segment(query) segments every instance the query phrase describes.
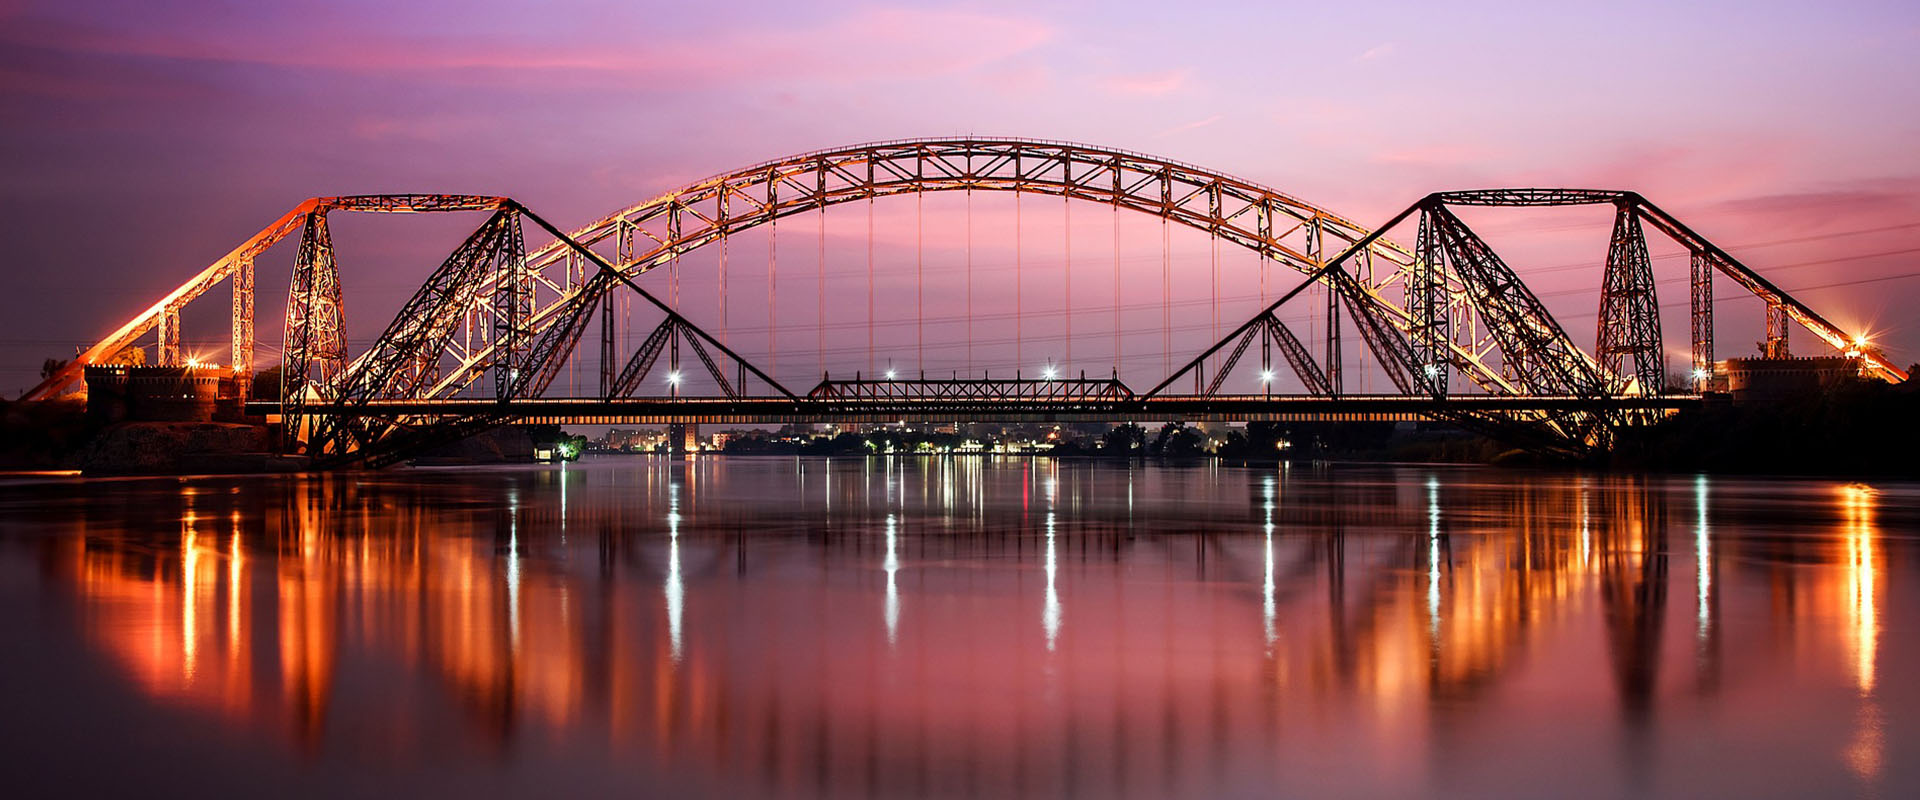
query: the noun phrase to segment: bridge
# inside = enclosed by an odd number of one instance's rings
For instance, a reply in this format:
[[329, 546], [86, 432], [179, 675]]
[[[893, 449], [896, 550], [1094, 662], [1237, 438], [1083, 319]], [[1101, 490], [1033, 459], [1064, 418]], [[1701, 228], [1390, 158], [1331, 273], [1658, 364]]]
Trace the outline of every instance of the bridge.
[[[1442, 420], [1531, 448], [1584, 456], [1607, 450], [1618, 432], [1697, 404], [1714, 371], [1715, 276], [1764, 305], [1764, 354], [1783, 358], [1796, 325], [1879, 380], [1907, 378], [1858, 332], [1846, 332], [1638, 193], [1612, 190], [1504, 189], [1432, 193], [1373, 228], [1244, 178], [1140, 153], [1053, 140], [958, 138], [878, 142], [786, 157], [702, 179], [567, 231], [509, 197], [477, 195], [373, 195], [312, 198], [292, 209], [90, 347], [24, 396], [36, 400], [74, 389], [85, 365], [113, 363], [151, 337], [159, 365], [183, 365], [181, 313], [222, 282], [231, 285], [229, 370], [244, 389], [256, 373], [255, 262], [284, 240], [296, 243], [281, 331], [279, 385], [251, 409], [281, 417], [292, 448], [325, 465], [386, 465], [488, 428], [519, 421], [696, 422], [1423, 419]], [[1460, 217], [1459, 208], [1597, 206], [1612, 209], [1592, 347], [1582, 347], [1506, 260]], [[433, 271], [369, 344], [354, 353], [347, 337], [345, 286], [329, 227], [330, 214], [484, 213], [486, 219]], [[1691, 371], [1678, 381], [1668, 375], [1648, 227], [1686, 254]], [[1005, 281], [975, 279], [974, 196], [1013, 198], [1011, 310]], [[966, 262], [933, 269], [936, 314], [929, 319], [924, 206], [929, 195], [965, 197]], [[1058, 200], [1063, 259], [1044, 275], [1046, 308], [1029, 312], [1024, 199]], [[1076, 267], [1074, 209], [1111, 208], [1110, 302], [1088, 302], [1087, 244]], [[866, 211], [864, 293], [841, 286], [842, 264], [830, 265], [829, 209]], [[913, 203], [915, 256], [876, 260], [876, 204]], [[1175, 326], [1173, 296], [1206, 283], [1212, 292], [1210, 326], [1184, 318]], [[1159, 247], [1123, 246], [1122, 213], [1159, 222]], [[1253, 300], [1229, 287], [1258, 281], [1257, 303], [1235, 328], [1223, 325], [1222, 300]], [[1184, 256], [1176, 277], [1172, 229], [1209, 248], [1204, 271]], [[794, 279], [790, 243], [809, 216], [814, 252]], [[1159, 286], [1121, 263], [1159, 255]], [[1158, 305], [1160, 344], [1142, 360], [1139, 344]], [[783, 310], [811, 311], [813, 347], [804, 347], [805, 325], [780, 322]], [[766, 326], [728, 333], [742, 306]], [[814, 374], [796, 379], [794, 346], [814, 359]], [[786, 219], [789, 247], [782, 293], [779, 221]], [[1105, 331], [1085, 332], [1088, 318], [1111, 316]], [[997, 351], [1000, 376], [975, 352]], [[1411, 227], [1411, 248], [1387, 236]], [[765, 261], [741, 262], [764, 241]], [[911, 277], [913, 316], [901, 293]], [[710, 307], [682, 299], [704, 292]]]

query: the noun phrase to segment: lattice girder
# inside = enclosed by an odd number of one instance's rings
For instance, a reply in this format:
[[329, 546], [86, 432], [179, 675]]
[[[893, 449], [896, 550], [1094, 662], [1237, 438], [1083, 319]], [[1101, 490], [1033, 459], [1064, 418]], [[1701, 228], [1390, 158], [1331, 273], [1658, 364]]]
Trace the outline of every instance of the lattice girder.
[[[1310, 248], [1309, 232], [1336, 247], [1346, 247], [1369, 233], [1351, 221], [1257, 184], [1188, 165], [1139, 154], [1065, 143], [1009, 139], [954, 139], [881, 143], [800, 155], [710, 178], [629, 208], [568, 234], [632, 277], [724, 237], [822, 206], [929, 191], [1006, 191], [1065, 197], [1120, 206], [1201, 230], [1304, 273], [1319, 268], [1322, 256]], [[1409, 320], [1406, 310], [1382, 295], [1379, 288], [1401, 281], [1413, 262], [1412, 254], [1388, 240], [1371, 240], [1360, 262], [1369, 303], [1379, 306], [1403, 331]], [[1467, 342], [1448, 344], [1450, 363], [1465, 364], [1469, 376], [1488, 391], [1511, 391], [1513, 387], [1480, 359], [1486, 348]], [[607, 290], [608, 285], [590, 281], [580, 287], [556, 285], [532, 316], [532, 328], [543, 331], [567, 312], [571, 292]], [[470, 383], [493, 357], [482, 349], [425, 394], [448, 397]], [[529, 254], [530, 269], [543, 275], [571, 257], [558, 241]], [[630, 254], [622, 251], [622, 240], [631, 240]]]

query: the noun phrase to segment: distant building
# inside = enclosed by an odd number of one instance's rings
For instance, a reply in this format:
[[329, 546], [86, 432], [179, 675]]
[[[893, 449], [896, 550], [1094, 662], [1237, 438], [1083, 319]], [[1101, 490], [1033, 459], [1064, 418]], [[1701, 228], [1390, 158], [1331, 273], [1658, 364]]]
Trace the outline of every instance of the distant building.
[[1736, 404], [1773, 401], [1787, 396], [1827, 387], [1859, 374], [1859, 360], [1840, 356], [1829, 357], [1743, 358], [1728, 359], [1716, 365], [1716, 374], [1725, 376], [1726, 386]]
[[675, 423], [668, 426], [668, 439], [667, 444], [669, 454], [678, 455], [693, 453], [700, 451], [698, 425], [689, 423]]
[[658, 430], [613, 428], [608, 431], [598, 445], [606, 450], [619, 451], [643, 451], [652, 449], [664, 439]]
[[207, 366], [152, 367], [113, 364], [87, 366], [84, 371], [87, 393], [87, 416], [94, 425], [126, 421], [189, 422], [209, 422], [220, 416], [238, 416], [238, 387], [229, 370]]

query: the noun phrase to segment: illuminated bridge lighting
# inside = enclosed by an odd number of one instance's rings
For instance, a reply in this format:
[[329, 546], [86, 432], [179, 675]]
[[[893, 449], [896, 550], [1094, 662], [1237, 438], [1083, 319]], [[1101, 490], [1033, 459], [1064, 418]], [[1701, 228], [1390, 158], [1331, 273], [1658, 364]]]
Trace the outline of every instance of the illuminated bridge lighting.
[[680, 519], [679, 510], [679, 483], [669, 483], [669, 510], [667, 517], [669, 528], [668, 569], [664, 587], [664, 591], [669, 628], [669, 640], [672, 659], [677, 663], [682, 660], [684, 653], [682, 630], [685, 590], [682, 577], [678, 537]]
[[889, 646], [897, 645], [898, 637], [900, 606], [900, 598], [896, 580], [896, 574], [900, 567], [897, 551], [897, 521], [895, 515], [889, 514], [886, 520], [885, 538], [886, 554], [882, 565], [886, 576], [886, 589], [884, 614]]
[[1047, 643], [1047, 648], [1051, 652], [1056, 649], [1057, 639], [1063, 623], [1063, 609], [1057, 590], [1056, 580], [1057, 574], [1057, 558], [1055, 536], [1055, 512], [1048, 510], [1045, 522], [1046, 529], [1044, 570], [1046, 579], [1045, 599], [1043, 608], [1042, 621]]
[[[1870, 344], [1869, 333], [1844, 331], [1744, 265], [1636, 192], [1569, 188], [1514, 188], [1432, 193], [1373, 231], [1259, 183], [1178, 161], [1105, 147], [1036, 139], [957, 137], [877, 142], [806, 153], [715, 174], [568, 232], [508, 197], [441, 193], [308, 198], [47, 377], [22, 399], [51, 398], [157, 331], [161, 366], [179, 365], [182, 308], [222, 282], [233, 286], [231, 367], [238, 381], [253, 375], [253, 257], [292, 237], [300, 244], [286, 309], [282, 400], [247, 403], [247, 411], [294, 420], [288, 447], [320, 468], [385, 466], [408, 461], [451, 435], [528, 422], [695, 422], [725, 419], [809, 423], [907, 419], [953, 423], [1022, 417], [1080, 420], [1441, 420], [1470, 425], [1556, 455], [1603, 455], [1621, 431], [1703, 403], [1702, 397], [1646, 390], [1667, 381], [1648, 236], [1712, 258], [1711, 266], [1783, 312], [1768, 339], [1783, 352], [1789, 324], [1858, 359], [1862, 374], [1896, 383], [1908, 376]], [[936, 322], [965, 325], [967, 360], [926, 353], [926, 310], [915, 306], [911, 391], [888, 365], [882, 391], [809, 393], [833, 373], [875, 375], [876, 344], [888, 344], [873, 326], [873, 268], [866, 270], [866, 348], [827, 340], [830, 328], [856, 338], [854, 320], [829, 318], [857, 290], [813, 282], [814, 369], [778, 369], [779, 337], [774, 247], [768, 246], [765, 349], [750, 349], [722, 326], [717, 337], [679, 312], [679, 278], [664, 301], [635, 278], [803, 210], [819, 212], [823, 243], [828, 208], [940, 191], [1049, 196], [1137, 211], [1255, 254], [1301, 277], [1294, 287], [1220, 339], [1219, 287], [1214, 287], [1214, 340], [1173, 348], [1173, 308], [1162, 299], [1163, 374], [1134, 375], [1121, 356], [1119, 250], [1116, 246], [1114, 348], [1108, 389], [1095, 398], [1062, 389], [1103, 370], [1075, 360], [1071, 272], [1043, 311], [1022, 311], [1020, 278], [1013, 281], [1013, 313], [975, 319], [971, 268], [964, 293], [937, 299], [967, 308], [937, 311]], [[1558, 207], [1609, 204], [1621, 238], [1605, 266], [1598, 356], [1581, 349], [1543, 306], [1469, 300], [1525, 283], [1453, 209]], [[328, 220], [343, 214], [489, 212], [485, 222], [424, 283], [446, 298], [407, 307], [412, 318], [354, 354], [339, 310], [348, 305]], [[1343, 274], [1342, 293], [1370, 347], [1403, 345], [1402, 358], [1377, 360], [1353, 377], [1376, 394], [1348, 392], [1336, 363], [1320, 365], [1313, 352], [1339, 353], [1333, 325], [1304, 342], [1279, 315], [1311, 285], [1330, 285]], [[972, 359], [975, 324], [1011, 322], [1017, 352], [1023, 318], [1064, 314], [1063, 361], [1047, 360], [1041, 380], [993, 381]], [[1303, 394], [1222, 393], [1257, 338], [1262, 389], [1279, 380], [1267, 354], [1277, 351], [1305, 389]], [[1429, 270], [1393, 239], [1413, 226], [1461, 247], [1439, 270]], [[1301, 257], [1259, 231], [1298, 230], [1311, 224], [1332, 261]], [[1711, 304], [1693, 310], [1694, 366], [1703, 370], [1712, 345]], [[626, 331], [608, 308], [636, 296], [659, 315]], [[924, 298], [928, 288], [917, 258], [912, 275], [893, 275]], [[868, 354], [860, 369], [828, 359], [859, 348]], [[598, 386], [585, 386], [573, 366], [599, 367]], [[544, 243], [526, 248], [523, 222], [540, 229]], [[1008, 355], [1016, 377], [1034, 353]], [[1091, 169], [1112, 171], [1101, 180], [1074, 180]], [[683, 396], [689, 383], [712, 390], [705, 396]], [[470, 330], [513, 332], [475, 339]], [[747, 206], [726, 198], [765, 198]]]

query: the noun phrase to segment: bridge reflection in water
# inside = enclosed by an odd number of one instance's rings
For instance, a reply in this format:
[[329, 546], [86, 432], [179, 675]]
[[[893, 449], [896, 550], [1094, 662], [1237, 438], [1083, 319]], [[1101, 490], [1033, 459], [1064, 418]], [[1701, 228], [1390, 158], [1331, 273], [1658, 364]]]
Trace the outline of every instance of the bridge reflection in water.
[[1500, 473], [1432, 468], [1123, 468], [1015, 460], [633, 459], [562, 470], [422, 471], [283, 479], [213, 479], [4, 489], [18, 525], [48, 533], [0, 551], [7, 562], [32, 562], [59, 616], [43, 627], [78, 637], [120, 680], [191, 728], [209, 724], [289, 757], [316, 786], [356, 787], [361, 764], [481, 764], [578, 781], [713, 793], [1240, 794], [1278, 786], [1376, 794], [1441, 787], [1532, 792], [1569, 780], [1601, 792], [1812, 789], [1842, 779], [1876, 787], [1915, 778], [1889, 758], [1889, 717], [1912, 708], [1913, 692], [1878, 678], [1882, 658], [1912, 658], [1911, 645], [1883, 640], [1890, 582], [1882, 504], [1911, 516], [1912, 491], [1823, 484]]

